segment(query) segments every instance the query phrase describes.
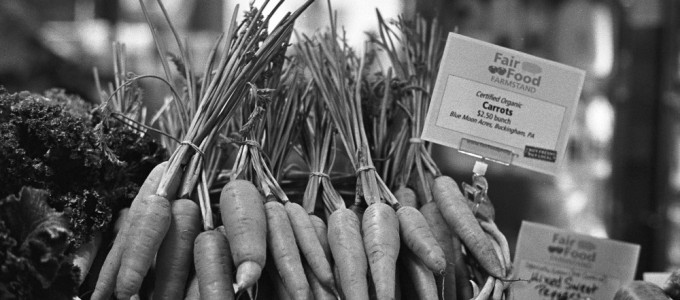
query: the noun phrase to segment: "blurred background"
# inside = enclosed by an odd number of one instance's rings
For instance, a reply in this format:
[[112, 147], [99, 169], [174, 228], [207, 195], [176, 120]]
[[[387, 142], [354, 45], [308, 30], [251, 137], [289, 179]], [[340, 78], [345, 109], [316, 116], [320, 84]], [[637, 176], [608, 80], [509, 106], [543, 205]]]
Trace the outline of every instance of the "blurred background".
[[[488, 169], [489, 195], [496, 207], [497, 222], [508, 238], [513, 250], [522, 220], [538, 222], [597, 236], [610, 238], [642, 245], [637, 273], [666, 271], [680, 267], [680, 32], [680, 0], [383, 0], [343, 0], [331, 2], [352, 46], [361, 47], [367, 33], [377, 28], [376, 7], [385, 18], [412, 17], [417, 13], [429, 18], [438, 17], [445, 29], [583, 69], [587, 74], [568, 148], [567, 160], [558, 175], [553, 177], [517, 168], [491, 164]], [[0, 0], [0, 84], [12, 92], [26, 90], [37, 92], [57, 86], [94, 102], [99, 102], [93, 72], [96, 68], [102, 83], [113, 79], [113, 40], [126, 44], [128, 70], [138, 74], [163, 74], [152, 36], [137, 0]], [[230, 0], [164, 0], [164, 4], [181, 36], [185, 37], [198, 67], [239, 2]], [[435, 148], [436, 158], [445, 172], [459, 182], [470, 181], [475, 159], [445, 148]], [[328, 25], [328, 2], [317, 0], [295, 26], [300, 33], [312, 33]], [[148, 2], [153, 21], [166, 45], [174, 46], [171, 35], [154, 0]], [[150, 110], [157, 108], [166, 92], [161, 84], [142, 82]], [[303, 0], [288, 0], [286, 5], [296, 7]], [[240, 1], [241, 6], [247, 6], [250, 1]]]

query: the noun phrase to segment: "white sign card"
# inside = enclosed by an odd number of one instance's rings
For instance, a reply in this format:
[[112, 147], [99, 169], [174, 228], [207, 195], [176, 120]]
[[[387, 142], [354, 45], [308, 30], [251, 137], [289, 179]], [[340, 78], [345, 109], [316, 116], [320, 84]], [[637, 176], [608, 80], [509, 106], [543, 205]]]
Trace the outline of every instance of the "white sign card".
[[519, 280], [510, 284], [510, 300], [596, 299], [612, 299], [617, 290], [624, 284], [631, 282], [634, 278], [640, 249], [639, 245], [632, 244], [608, 239], [598, 238], [545, 225], [523, 221], [521, 226], [513, 264], [513, 278]]
[[569, 135], [569, 128], [574, 118], [586, 72], [575, 68], [453, 33], [449, 33], [422, 135], [423, 139], [454, 148], [473, 155], [480, 156], [503, 163], [515, 165], [540, 172], [554, 175], [563, 159]]

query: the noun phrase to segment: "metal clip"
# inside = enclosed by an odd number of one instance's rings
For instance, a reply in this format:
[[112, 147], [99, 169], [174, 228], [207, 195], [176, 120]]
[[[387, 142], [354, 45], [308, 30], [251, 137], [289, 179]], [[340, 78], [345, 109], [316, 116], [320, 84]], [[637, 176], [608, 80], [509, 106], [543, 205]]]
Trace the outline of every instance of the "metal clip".
[[468, 184], [466, 181], [462, 183], [464, 194], [466, 198], [474, 203], [472, 210], [476, 215], [480, 205], [485, 201], [490, 201], [488, 197], [488, 182], [484, 176], [487, 166], [485, 162], [477, 161], [473, 169], [472, 184]]

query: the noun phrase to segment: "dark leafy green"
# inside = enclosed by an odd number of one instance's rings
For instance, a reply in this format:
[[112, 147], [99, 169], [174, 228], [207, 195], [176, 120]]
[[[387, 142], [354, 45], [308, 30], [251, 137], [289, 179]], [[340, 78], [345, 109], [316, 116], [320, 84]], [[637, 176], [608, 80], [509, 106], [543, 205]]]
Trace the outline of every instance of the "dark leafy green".
[[47, 200], [49, 196], [47, 191], [33, 188], [24, 188], [19, 191], [19, 196], [10, 195], [0, 201], [0, 299], [71, 299], [77, 294], [79, 269], [73, 265], [68, 255], [69, 241], [72, 234], [68, 222], [63, 213], [58, 212], [47, 204]]
[[[62, 90], [49, 90], [43, 96], [26, 92], [10, 93], [0, 87], [0, 183], [0, 197], [16, 194], [24, 185], [44, 189], [50, 194], [48, 203], [58, 211], [64, 212], [73, 233], [70, 238], [71, 249], [75, 249], [90, 240], [94, 233], [106, 230], [112, 219], [112, 214], [124, 207], [128, 207], [151, 169], [167, 157], [167, 152], [154, 140], [113, 119], [106, 121], [104, 125], [96, 128], [103, 118], [94, 106], [77, 97], [65, 94]], [[110, 158], [111, 154], [123, 163], [115, 163]]]

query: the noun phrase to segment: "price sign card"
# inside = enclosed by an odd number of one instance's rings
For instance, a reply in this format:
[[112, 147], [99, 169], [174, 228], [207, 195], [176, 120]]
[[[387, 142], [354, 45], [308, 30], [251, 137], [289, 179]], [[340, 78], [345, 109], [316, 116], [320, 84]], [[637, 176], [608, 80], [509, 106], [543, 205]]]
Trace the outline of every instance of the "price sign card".
[[588, 236], [548, 226], [524, 221], [521, 226], [516, 249], [513, 270], [513, 278], [520, 280], [512, 283], [510, 287], [510, 299], [514, 300], [593, 299], [613, 299], [614, 295], [621, 285], [628, 283], [634, 279], [639, 253], [639, 245]]
[[512, 164], [536, 171], [554, 175], [563, 159], [571, 124], [573, 120], [586, 73], [581, 70], [450, 32], [433, 92], [422, 136], [426, 140], [454, 148], [460, 151], [508, 164]]

